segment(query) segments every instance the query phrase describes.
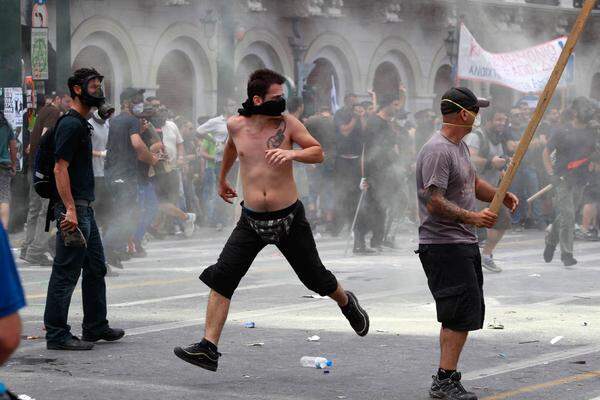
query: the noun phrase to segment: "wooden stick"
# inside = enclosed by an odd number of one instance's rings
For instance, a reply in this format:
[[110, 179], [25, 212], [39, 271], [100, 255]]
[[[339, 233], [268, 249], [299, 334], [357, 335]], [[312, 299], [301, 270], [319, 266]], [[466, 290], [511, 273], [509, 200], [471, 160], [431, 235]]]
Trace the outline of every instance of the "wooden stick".
[[497, 214], [500, 210], [505, 196], [512, 183], [515, 174], [524, 156], [540, 122], [550, 102], [564, 70], [579, 38], [595, 5], [596, 0], [586, 0], [564, 47], [538, 103], [535, 111], [519, 143], [508, 169], [501, 182], [494, 198], [489, 208], [493, 212]]
[[528, 204], [532, 202], [545, 194], [550, 191], [554, 188], [554, 185], [553, 184], [549, 184], [527, 199], [527, 202]]

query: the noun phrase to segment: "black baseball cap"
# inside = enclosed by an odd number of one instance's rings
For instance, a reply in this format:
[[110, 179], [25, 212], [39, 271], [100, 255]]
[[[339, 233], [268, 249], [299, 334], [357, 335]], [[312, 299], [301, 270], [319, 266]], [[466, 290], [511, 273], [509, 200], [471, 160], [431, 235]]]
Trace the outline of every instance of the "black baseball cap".
[[127, 87], [129, 88], [124, 89], [120, 96], [120, 102], [122, 103], [125, 101], [130, 100], [136, 96], [137, 95], [143, 95], [145, 91], [144, 89], [136, 89], [131, 87]]
[[491, 103], [486, 99], [476, 97], [474, 93], [470, 89], [463, 87], [453, 87], [446, 92], [442, 97], [441, 102], [441, 111], [443, 115], [460, 112], [462, 106], [465, 109], [472, 111], [477, 111], [481, 108], [487, 108]]

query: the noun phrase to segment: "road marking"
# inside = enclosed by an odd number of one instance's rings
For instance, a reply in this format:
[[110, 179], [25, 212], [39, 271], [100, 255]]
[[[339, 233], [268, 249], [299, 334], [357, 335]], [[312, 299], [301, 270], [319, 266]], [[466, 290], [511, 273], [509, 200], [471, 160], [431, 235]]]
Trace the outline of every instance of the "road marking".
[[600, 352], [600, 345], [591, 345], [573, 349], [550, 353], [529, 359], [509, 363], [501, 366], [484, 369], [464, 374], [463, 376], [463, 380], [468, 381], [476, 380], [493, 376], [507, 373], [532, 367], [546, 363], [551, 363], [579, 356]]
[[[168, 301], [185, 299], [189, 299], [199, 297], [207, 296], [211, 291], [204, 291], [206, 292], [188, 294], [155, 298], [135, 301], [120, 303], [112, 304], [108, 304], [109, 308], [118, 307], [125, 307], [157, 303]], [[285, 281], [278, 281], [266, 284], [250, 285], [236, 288], [236, 293], [240, 291], [257, 289], [280, 286], [287, 285], [299, 285], [299, 283], [295, 283], [292, 281], [287, 280]]]
[[[282, 313], [309, 310], [326, 306], [335, 307], [335, 302], [331, 301], [311, 300], [305, 302], [282, 306], [271, 307], [257, 310], [253, 310], [230, 313], [227, 321], [252, 319], [257, 317], [266, 316], [271, 316], [275, 314]], [[192, 319], [156, 324], [129, 329], [126, 330], [126, 337], [135, 336], [194, 326], [204, 322], [205, 318]], [[377, 299], [397, 295], [412, 293], [414, 291], [398, 290], [391, 290], [373, 294], [360, 296], [360, 301]], [[29, 351], [43, 349], [46, 345], [44, 341], [19, 348], [17, 352], [21, 353]]]
[[[131, 283], [115, 284], [107, 284], [107, 288], [111, 290], [115, 289], [134, 288], [155, 286], [168, 285], [176, 283], [181, 283], [186, 282], [195, 281], [199, 278], [195, 277], [193, 278], [184, 278], [169, 280], [148, 280], [140, 282]], [[27, 300], [35, 299], [46, 298], [47, 295], [45, 291], [44, 293], [38, 293], [26, 296]], [[76, 289], [74, 293], [80, 293], [82, 289]]]
[[600, 377], [600, 371], [592, 371], [562, 378], [547, 382], [524, 387], [514, 390], [503, 392], [483, 398], [482, 400], [501, 400], [510, 398], [522, 394], [529, 393], [562, 385]]

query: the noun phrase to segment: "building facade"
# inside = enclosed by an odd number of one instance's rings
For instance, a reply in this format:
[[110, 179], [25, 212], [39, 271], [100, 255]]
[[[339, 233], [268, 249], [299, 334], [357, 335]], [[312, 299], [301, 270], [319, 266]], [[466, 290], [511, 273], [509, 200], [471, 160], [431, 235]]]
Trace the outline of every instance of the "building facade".
[[[71, 60], [73, 67], [94, 66], [106, 76], [106, 90], [112, 102], [116, 102], [122, 89], [128, 86], [146, 89], [147, 95], [157, 94], [168, 107], [191, 118], [218, 113], [219, 99], [229, 96], [241, 101], [249, 72], [262, 66], [279, 71], [289, 79], [288, 90], [311, 88], [317, 103], [327, 103], [334, 84], [340, 105], [344, 94], [352, 92], [365, 97], [370, 90], [380, 93], [398, 88], [401, 83], [408, 92], [408, 111], [432, 107], [437, 97], [453, 83], [452, 75], [457, 37], [456, 28], [462, 20], [486, 50], [497, 52], [514, 50], [550, 40], [569, 32], [578, 12], [568, 0], [557, 6], [532, 5], [523, 1], [459, 0], [112, 0], [72, 0], [70, 4], [71, 41]], [[586, 95], [600, 100], [600, 17], [595, 11], [576, 51], [575, 81], [558, 95], [565, 96]], [[467, 82], [473, 88], [506, 106], [523, 94], [495, 85]], [[49, 20], [61, 19], [50, 0], [48, 0]], [[50, 43], [55, 49], [56, 34], [50, 24]]]

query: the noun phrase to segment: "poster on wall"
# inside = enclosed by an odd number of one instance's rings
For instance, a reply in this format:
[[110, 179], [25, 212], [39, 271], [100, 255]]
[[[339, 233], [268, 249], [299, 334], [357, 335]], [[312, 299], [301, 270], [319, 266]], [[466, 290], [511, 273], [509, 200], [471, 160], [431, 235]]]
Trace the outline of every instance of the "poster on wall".
[[44, 80], [48, 79], [48, 28], [32, 28], [31, 37], [31, 53], [32, 75], [34, 80]]
[[23, 98], [23, 92], [21, 87], [14, 87], [10, 88], [4, 88], [4, 113], [5, 117], [13, 129], [21, 128], [23, 123], [22, 116], [24, 111]]
[[48, 14], [46, 6], [46, 0], [33, 0], [32, 17], [32, 28], [48, 28]]

